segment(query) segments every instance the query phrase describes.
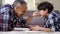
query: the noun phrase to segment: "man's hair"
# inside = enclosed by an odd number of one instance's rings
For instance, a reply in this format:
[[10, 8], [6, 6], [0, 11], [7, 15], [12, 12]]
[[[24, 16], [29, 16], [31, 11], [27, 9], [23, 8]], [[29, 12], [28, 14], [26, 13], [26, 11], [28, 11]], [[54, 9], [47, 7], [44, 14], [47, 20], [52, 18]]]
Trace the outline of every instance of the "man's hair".
[[39, 10], [43, 10], [48, 9], [48, 13], [50, 13], [54, 8], [52, 4], [48, 2], [43, 2], [39, 4], [37, 8]]
[[12, 5], [13, 7], [17, 5], [28, 4], [23, 0], [15, 0], [15, 1]]

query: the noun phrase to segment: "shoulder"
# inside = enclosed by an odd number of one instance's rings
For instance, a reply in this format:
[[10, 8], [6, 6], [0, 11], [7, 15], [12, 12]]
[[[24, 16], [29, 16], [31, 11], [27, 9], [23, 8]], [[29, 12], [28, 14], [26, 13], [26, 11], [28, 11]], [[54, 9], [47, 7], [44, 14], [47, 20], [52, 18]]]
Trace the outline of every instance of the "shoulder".
[[52, 11], [49, 15], [49, 18], [53, 19], [54, 21], [58, 21], [59, 19], [59, 15], [53, 11], [53, 13]]
[[0, 7], [0, 13], [4, 13], [8, 11], [10, 11], [11, 7], [12, 9], [11, 5], [7, 4]]
[[48, 15], [49, 18], [56, 17], [57, 17], [58, 19], [59, 15], [53, 11]]

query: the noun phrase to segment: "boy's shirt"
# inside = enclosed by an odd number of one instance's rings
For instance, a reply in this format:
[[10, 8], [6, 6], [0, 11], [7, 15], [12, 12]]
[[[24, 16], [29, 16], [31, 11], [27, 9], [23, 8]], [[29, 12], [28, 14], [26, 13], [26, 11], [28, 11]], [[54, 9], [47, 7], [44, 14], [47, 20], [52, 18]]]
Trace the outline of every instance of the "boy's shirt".
[[59, 21], [59, 17], [55, 12], [51, 12], [45, 19], [46, 22], [44, 27], [46, 28], [50, 28], [52, 32], [53, 31], [58, 31], [59, 27], [59, 23], [58, 25]]

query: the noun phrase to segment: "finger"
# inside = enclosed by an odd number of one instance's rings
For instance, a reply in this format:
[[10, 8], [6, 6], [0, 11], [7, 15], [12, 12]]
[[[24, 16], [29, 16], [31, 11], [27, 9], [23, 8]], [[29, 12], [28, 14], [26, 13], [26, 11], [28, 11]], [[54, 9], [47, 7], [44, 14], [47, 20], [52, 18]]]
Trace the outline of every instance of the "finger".
[[38, 27], [40, 25], [35, 25]]
[[31, 31], [32, 31], [32, 28], [27, 28]]
[[39, 13], [35, 13], [36, 16], [40, 14]]
[[38, 13], [40, 12], [36, 12], [34, 13]]
[[28, 28], [32, 28], [34, 26], [29, 25]]
[[39, 15], [39, 12], [35, 12], [35, 14]]

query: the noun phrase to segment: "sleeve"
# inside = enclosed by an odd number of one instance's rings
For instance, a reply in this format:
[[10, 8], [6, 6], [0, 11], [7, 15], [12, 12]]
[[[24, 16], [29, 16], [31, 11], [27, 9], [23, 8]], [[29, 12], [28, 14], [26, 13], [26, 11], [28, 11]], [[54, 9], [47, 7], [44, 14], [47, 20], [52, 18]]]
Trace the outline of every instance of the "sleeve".
[[21, 22], [21, 26], [24, 28], [27, 28], [26, 24], [25, 26], [26, 22], [26, 19], [23, 18]]
[[50, 27], [51, 31], [58, 31], [58, 18], [56, 17], [54, 17], [50, 19]]
[[9, 20], [9, 7], [4, 7], [0, 9], [0, 14], [3, 20]]
[[21, 21], [21, 23], [25, 24], [26, 23], [26, 19], [23, 18]]
[[54, 20], [52, 19], [50, 19], [50, 27], [51, 31], [55, 31]]

